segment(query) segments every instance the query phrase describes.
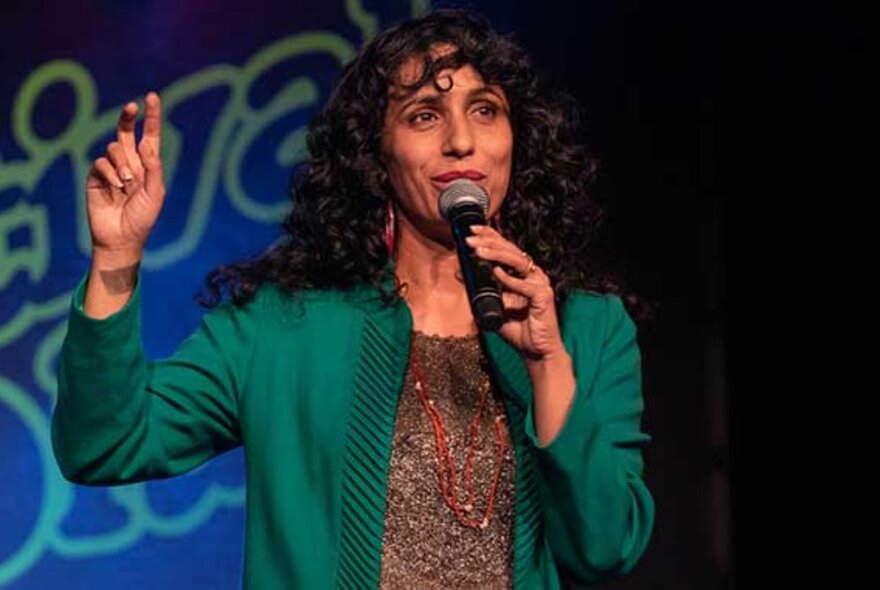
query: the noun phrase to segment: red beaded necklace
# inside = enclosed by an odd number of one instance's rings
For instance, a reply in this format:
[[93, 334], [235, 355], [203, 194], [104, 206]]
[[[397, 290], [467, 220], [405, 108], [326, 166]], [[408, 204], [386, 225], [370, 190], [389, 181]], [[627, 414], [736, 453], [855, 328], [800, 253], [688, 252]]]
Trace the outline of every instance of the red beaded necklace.
[[475, 495], [472, 473], [472, 460], [481, 417], [489, 396], [490, 383], [487, 378], [483, 386], [479, 406], [471, 426], [464, 469], [464, 483], [468, 496], [467, 503], [460, 505], [458, 499], [455, 464], [448, 446], [444, 424], [433, 400], [430, 399], [413, 344], [411, 344], [410, 355], [416, 391], [431, 421], [435, 435], [437, 451], [437, 463], [441, 494], [445, 502], [454, 512], [460, 523], [468, 527], [484, 529], [487, 525], [494, 507], [497, 487], [501, 475], [506, 444], [502, 424], [505, 419], [504, 407], [498, 402], [494, 424], [499, 445], [496, 462], [497, 466], [488, 493], [488, 501], [482, 518], [473, 518], [467, 515], [473, 510]]

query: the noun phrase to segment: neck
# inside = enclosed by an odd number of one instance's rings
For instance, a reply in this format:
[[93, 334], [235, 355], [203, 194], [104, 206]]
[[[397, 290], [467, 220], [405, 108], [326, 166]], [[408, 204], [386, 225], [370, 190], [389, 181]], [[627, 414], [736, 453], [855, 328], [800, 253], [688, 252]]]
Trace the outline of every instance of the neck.
[[454, 245], [433, 240], [418, 231], [401, 215], [399, 219], [395, 263], [395, 272], [400, 281], [407, 284], [403, 294], [413, 314], [414, 328], [425, 333], [446, 336], [457, 336], [475, 334], [476, 330], [469, 304], [466, 289], [460, 273], [460, 265]]

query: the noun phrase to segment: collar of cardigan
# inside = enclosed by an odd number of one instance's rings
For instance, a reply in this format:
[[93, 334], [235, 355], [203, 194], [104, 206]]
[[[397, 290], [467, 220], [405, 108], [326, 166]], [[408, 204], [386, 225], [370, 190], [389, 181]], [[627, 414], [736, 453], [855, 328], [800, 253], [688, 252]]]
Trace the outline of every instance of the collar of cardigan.
[[[378, 289], [372, 285], [365, 284], [356, 287], [344, 295], [347, 300], [364, 311], [371, 322], [375, 324], [396, 346], [408, 349], [410, 342], [413, 322], [410, 310], [404, 299], [400, 297], [394, 297], [390, 302], [386, 301]], [[525, 364], [520, 353], [496, 332], [481, 332], [480, 337], [493, 368], [493, 373], [502, 389], [520, 408], [525, 409], [532, 398], [532, 388]], [[386, 293], [391, 293], [394, 288], [394, 263], [390, 259], [383, 270], [386, 274], [382, 286]]]

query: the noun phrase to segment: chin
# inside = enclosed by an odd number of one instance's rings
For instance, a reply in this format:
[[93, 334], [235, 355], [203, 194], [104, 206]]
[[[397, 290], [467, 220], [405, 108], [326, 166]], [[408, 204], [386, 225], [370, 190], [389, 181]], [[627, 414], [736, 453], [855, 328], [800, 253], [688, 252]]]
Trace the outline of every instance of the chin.
[[435, 212], [429, 217], [421, 215], [407, 219], [405, 223], [409, 226], [409, 230], [424, 239], [425, 238], [431, 241], [449, 248], [454, 248], [454, 242], [451, 228], [448, 222], [440, 216], [439, 210]]
[[444, 227], [442, 231], [433, 233], [429, 236], [432, 240], [450, 249], [455, 249], [455, 243], [450, 227], [444, 222]]
[[425, 223], [418, 228], [419, 232], [425, 237], [434, 242], [442, 245], [448, 248], [454, 248], [454, 241], [450, 225], [443, 219], [437, 219], [425, 220]]

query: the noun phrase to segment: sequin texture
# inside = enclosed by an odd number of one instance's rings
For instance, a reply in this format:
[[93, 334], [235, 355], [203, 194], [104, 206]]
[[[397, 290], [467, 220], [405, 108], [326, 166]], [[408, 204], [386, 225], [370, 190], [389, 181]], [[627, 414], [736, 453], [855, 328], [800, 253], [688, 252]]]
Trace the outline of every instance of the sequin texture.
[[[497, 488], [495, 506], [485, 530], [463, 526], [440, 495], [434, 430], [415, 390], [415, 379], [409, 366], [397, 411], [388, 484], [380, 587], [386, 590], [404, 588], [437, 589], [460, 588], [507, 589], [511, 588], [512, 542], [514, 515], [514, 452], [506, 421], [502, 422], [506, 446], [504, 465]], [[455, 463], [460, 505], [468, 500], [462, 481], [469, 433], [482, 390], [489, 377], [489, 368], [477, 337], [440, 337], [414, 332], [413, 345], [429, 395], [440, 412]], [[472, 515], [483, 516], [488, 499], [488, 493], [498, 460], [498, 442], [494, 422], [499, 392], [493, 389], [481, 419], [473, 461], [475, 500]]]

